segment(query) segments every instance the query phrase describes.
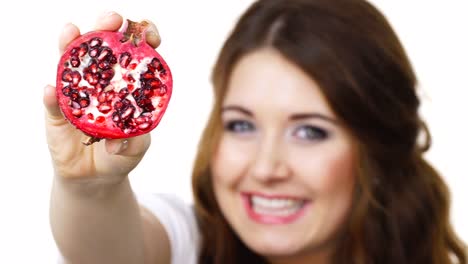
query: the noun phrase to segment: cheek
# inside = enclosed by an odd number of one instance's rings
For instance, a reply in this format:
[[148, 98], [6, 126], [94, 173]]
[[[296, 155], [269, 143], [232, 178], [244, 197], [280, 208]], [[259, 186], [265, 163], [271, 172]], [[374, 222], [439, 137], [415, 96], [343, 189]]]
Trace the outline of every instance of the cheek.
[[[317, 202], [317, 208], [321, 213], [319, 215], [324, 218], [323, 221], [328, 222], [334, 222], [341, 221], [346, 215], [351, 207], [356, 179], [356, 166], [354, 156], [349, 148], [336, 146], [333, 146], [328, 149], [323, 149], [317, 152], [307, 161], [303, 158], [296, 162], [296, 167], [302, 176], [305, 185], [308, 185]], [[310, 152], [308, 157], [312, 156]]]
[[351, 156], [346, 153], [338, 154], [329, 158], [321, 163], [322, 165], [321, 169], [323, 177], [320, 177], [319, 182], [322, 191], [329, 193], [333, 193], [347, 195], [352, 192], [355, 180], [355, 165], [354, 160]]
[[295, 153], [295, 166], [296, 170], [308, 183], [315, 191], [322, 194], [329, 193], [340, 193], [343, 189], [352, 190], [354, 185], [356, 171], [355, 158], [352, 149], [346, 145], [342, 146], [338, 144], [330, 144], [330, 145], [315, 149], [306, 153]]
[[246, 154], [251, 153], [250, 147], [246, 144], [240, 144], [229, 138], [225, 136], [226, 137], [221, 138], [219, 145], [211, 161], [213, 178], [216, 183], [230, 184], [236, 182], [242, 176], [242, 172], [246, 167], [249, 161], [249, 156]]

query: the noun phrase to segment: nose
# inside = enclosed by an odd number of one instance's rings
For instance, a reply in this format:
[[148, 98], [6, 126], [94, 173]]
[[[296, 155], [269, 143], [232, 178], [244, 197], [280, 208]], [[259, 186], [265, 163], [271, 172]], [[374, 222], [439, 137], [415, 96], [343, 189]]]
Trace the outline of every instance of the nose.
[[291, 175], [291, 171], [288, 165], [287, 158], [286, 147], [281, 141], [274, 137], [270, 136], [259, 141], [255, 154], [250, 167], [250, 175], [257, 180], [263, 182], [269, 182], [285, 180]]

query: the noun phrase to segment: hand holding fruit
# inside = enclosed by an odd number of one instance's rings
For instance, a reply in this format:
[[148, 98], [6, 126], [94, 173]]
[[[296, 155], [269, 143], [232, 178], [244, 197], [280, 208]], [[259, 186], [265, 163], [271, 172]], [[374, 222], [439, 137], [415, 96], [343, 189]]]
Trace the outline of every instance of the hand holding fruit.
[[[127, 175], [140, 161], [150, 144], [150, 137], [148, 132], [155, 128], [161, 119], [168, 104], [172, 90], [172, 77], [169, 69], [161, 56], [153, 49], [161, 43], [156, 27], [146, 20], [142, 25], [129, 23], [122, 28], [128, 31], [115, 32], [122, 26], [122, 17], [114, 12], [97, 20], [96, 31], [81, 36], [78, 28], [71, 24], [67, 25], [60, 36], [59, 45], [63, 55], [58, 66], [57, 79], [57, 87], [47, 86], [44, 95], [44, 103], [47, 109], [46, 118], [46, 126], [47, 138], [56, 174], [65, 178], [88, 177], [106, 177], [119, 179]], [[87, 146], [81, 142], [92, 143], [103, 138], [107, 140]]]

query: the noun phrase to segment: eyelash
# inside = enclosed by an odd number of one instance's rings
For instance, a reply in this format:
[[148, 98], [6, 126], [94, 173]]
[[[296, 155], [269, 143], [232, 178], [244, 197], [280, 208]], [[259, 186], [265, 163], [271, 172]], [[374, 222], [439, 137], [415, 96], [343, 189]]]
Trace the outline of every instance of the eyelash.
[[[328, 138], [329, 134], [326, 130], [313, 126], [309, 125], [302, 125], [295, 129], [293, 132], [294, 137], [296, 137], [302, 140], [312, 141], [323, 140], [327, 138]], [[301, 131], [304, 135], [300, 135]]]
[[243, 120], [232, 120], [225, 123], [224, 128], [227, 131], [235, 133], [244, 133], [253, 131], [255, 129], [254, 125], [250, 122]]

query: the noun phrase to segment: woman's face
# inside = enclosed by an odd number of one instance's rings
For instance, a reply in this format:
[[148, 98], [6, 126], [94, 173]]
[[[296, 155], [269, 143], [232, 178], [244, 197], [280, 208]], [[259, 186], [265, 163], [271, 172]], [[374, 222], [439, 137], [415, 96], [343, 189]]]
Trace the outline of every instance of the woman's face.
[[339, 229], [343, 225], [350, 210], [355, 183], [355, 166], [356, 156], [352, 138], [341, 125], [323, 97], [317, 84], [299, 68], [288, 61], [273, 49], [262, 49], [246, 55], [237, 63], [232, 73], [222, 111], [223, 131], [219, 145], [212, 161], [213, 184], [216, 197], [223, 214], [234, 230], [248, 247], [255, 252], [268, 258], [273, 262], [297, 263], [325, 256], [331, 251]]

